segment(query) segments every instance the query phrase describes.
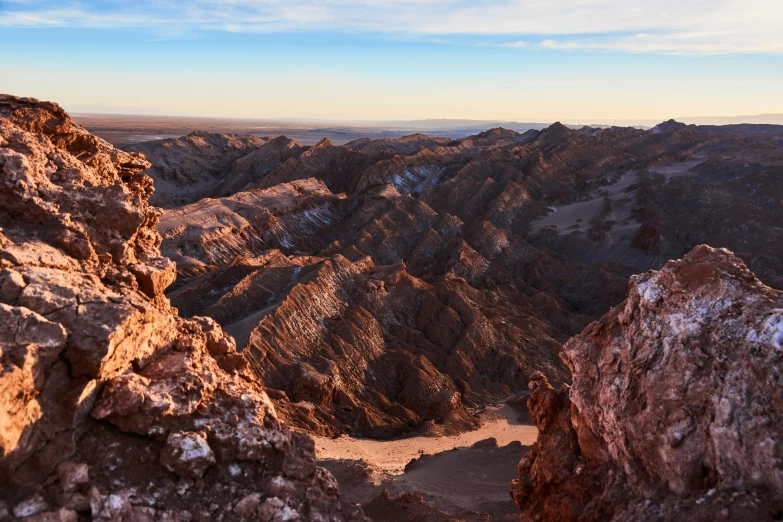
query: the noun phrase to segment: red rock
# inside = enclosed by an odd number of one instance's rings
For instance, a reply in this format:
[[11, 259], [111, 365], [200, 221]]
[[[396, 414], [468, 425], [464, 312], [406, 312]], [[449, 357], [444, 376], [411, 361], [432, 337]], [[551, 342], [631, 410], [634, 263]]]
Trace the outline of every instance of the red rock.
[[258, 493], [252, 493], [241, 499], [237, 504], [234, 509], [237, 514], [242, 517], [250, 517], [256, 513], [261, 500], [261, 495]]
[[192, 433], [175, 433], [169, 434], [167, 442], [160, 456], [161, 462], [166, 468], [180, 476], [196, 479], [201, 478], [207, 468], [216, 463], [215, 456], [203, 434]]
[[523, 513], [521, 520], [641, 520], [656, 512], [662, 519], [727, 520], [765, 520], [777, 513], [783, 502], [783, 464], [770, 454], [772, 441], [781, 439], [781, 407], [772, 388], [780, 380], [783, 293], [763, 285], [741, 261], [726, 250], [700, 246], [678, 261], [671, 261], [661, 270], [632, 277], [627, 300], [566, 344], [566, 356], [573, 373], [573, 385], [556, 392], [540, 373], [531, 377], [529, 408], [540, 433], [538, 442], [519, 464], [519, 478], [512, 483], [511, 494]]
[[8, 269], [4, 269], [0, 274], [0, 298], [5, 302], [15, 302], [26, 285], [24, 279], [20, 273], [16, 271]]
[[60, 463], [57, 467], [57, 473], [61, 486], [64, 491], [74, 491], [85, 485], [89, 484], [89, 470], [86, 464], [75, 463], [66, 461]]
[[89, 498], [84, 494], [76, 492], [66, 492], [58, 496], [56, 500], [57, 504], [64, 508], [79, 512], [85, 512], [90, 510], [90, 505]]
[[2, 350], [3, 371], [0, 375], [0, 396], [4, 397], [4, 409], [0, 431], [0, 446], [2, 459], [11, 469], [20, 464], [40, 442], [45, 433], [36, 433], [31, 427], [37, 425], [43, 414], [42, 403], [48, 404], [56, 390], [47, 389], [46, 371], [54, 365], [65, 347], [67, 332], [63, 327], [28, 309], [0, 304], [0, 346]]
[[176, 264], [167, 258], [162, 257], [150, 260], [147, 264], [141, 265], [135, 264], [129, 266], [129, 269], [137, 279], [140, 290], [149, 297], [154, 299], [157, 296], [163, 294], [164, 290], [174, 282], [176, 278]]
[[[0, 417], [0, 487], [3, 499], [12, 499], [14, 516], [39, 521], [74, 520], [88, 510], [91, 520], [193, 520], [193, 513], [214, 512], [231, 513], [236, 501], [262, 489], [269, 477], [285, 475], [291, 485], [286, 506], [297, 513], [316, 513], [333, 520], [366, 520], [359, 509], [341, 502], [328, 473], [316, 467], [311, 439], [291, 432], [279, 420], [262, 387], [249, 376], [245, 356], [236, 352], [234, 343], [211, 318], [181, 319], [162, 293], [174, 277], [174, 264], [160, 255], [160, 235], [154, 230], [161, 212], [146, 203], [152, 192], [151, 179], [138, 173], [150, 165], [141, 155], [123, 153], [74, 124], [58, 105], [0, 95], [0, 353], [0, 391], [5, 398]], [[242, 477], [230, 473], [240, 462], [244, 469]]]

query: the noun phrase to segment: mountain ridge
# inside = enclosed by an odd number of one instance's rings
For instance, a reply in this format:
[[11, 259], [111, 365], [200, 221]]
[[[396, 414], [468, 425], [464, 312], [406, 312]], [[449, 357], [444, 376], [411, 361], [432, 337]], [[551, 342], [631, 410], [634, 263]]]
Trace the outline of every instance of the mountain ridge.
[[[557, 356], [558, 346], [623, 298], [626, 279], [634, 272], [662, 266], [665, 260], [682, 256], [699, 240], [727, 246], [741, 253], [768, 283], [779, 286], [783, 255], [773, 241], [783, 207], [773, 199], [778, 181], [780, 146], [767, 137], [705, 132], [696, 127], [676, 125], [664, 132], [612, 127], [587, 134], [555, 124], [544, 131], [515, 132], [498, 128], [456, 141], [415, 135], [399, 140], [363, 140], [343, 146], [325, 142], [290, 159], [236, 193], [212, 201], [209, 221], [202, 221], [207, 200], [164, 212], [161, 222], [165, 255], [185, 262], [171, 296], [176, 307], [217, 318], [259, 361], [259, 378], [275, 391], [274, 400], [289, 422], [317, 434], [355, 433], [384, 438], [422, 429], [439, 433], [471, 426], [459, 404], [472, 408], [525, 390], [516, 376], [539, 370], [558, 383], [568, 378]], [[737, 224], [724, 201], [730, 192], [733, 205], [744, 204], [753, 218]], [[429, 369], [412, 377], [400, 369], [415, 360]], [[381, 383], [376, 376], [392, 367], [394, 380]], [[310, 318], [288, 329], [288, 317]], [[253, 259], [269, 259], [275, 269], [258, 265]], [[329, 305], [311, 308], [318, 295]], [[760, 164], [748, 167], [747, 157], [754, 155]], [[208, 296], [200, 305], [191, 296]], [[187, 215], [202, 216], [189, 225]]]

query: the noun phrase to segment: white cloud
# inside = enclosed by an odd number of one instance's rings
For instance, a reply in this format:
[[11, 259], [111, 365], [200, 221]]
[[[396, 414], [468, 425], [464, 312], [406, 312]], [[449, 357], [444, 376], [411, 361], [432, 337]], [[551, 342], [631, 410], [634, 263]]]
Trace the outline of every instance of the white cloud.
[[641, 33], [630, 36], [607, 38], [580, 39], [570, 38], [542, 40], [539, 45], [543, 49], [582, 51], [617, 51], [637, 53], [686, 54], [692, 55], [745, 54], [783, 54], [783, 39], [771, 37], [767, 38], [752, 38], [747, 35], [727, 32], [677, 32], [673, 33], [651, 34]]
[[4, 3], [0, 0], [0, 26], [53, 26], [98, 27], [134, 26], [173, 31], [208, 29], [241, 32], [263, 32], [296, 30], [359, 31], [412, 34], [435, 38], [447, 35], [467, 35], [475, 45], [496, 44], [499, 36], [509, 37], [506, 47], [539, 47], [549, 49], [695, 54], [756, 53], [783, 54], [783, 2], [779, 0], [583, 0], [486, 0], [482, 1], [450, 0], [203, 0], [160, 2], [150, 0], [78, 3], [25, 0]]

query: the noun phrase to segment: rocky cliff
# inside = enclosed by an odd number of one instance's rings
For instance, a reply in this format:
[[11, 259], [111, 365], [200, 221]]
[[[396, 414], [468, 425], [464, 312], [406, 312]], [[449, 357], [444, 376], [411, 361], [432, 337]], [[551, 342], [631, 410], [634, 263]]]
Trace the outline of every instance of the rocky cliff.
[[519, 477], [511, 485], [511, 494], [522, 512], [522, 521], [563, 521], [712, 520], [758, 521], [783, 519], [783, 407], [780, 393], [783, 378], [783, 293], [764, 285], [728, 250], [699, 246], [681, 260], [668, 262], [661, 270], [632, 277], [627, 300], [565, 344], [565, 356], [573, 374], [573, 385], [555, 390], [540, 373], [530, 379], [531, 396], [528, 405], [540, 432], [537, 444], [519, 463]]
[[152, 192], [152, 180], [140, 172], [150, 166], [142, 155], [122, 152], [73, 123], [59, 105], [0, 95], [0, 395], [0, 520], [23, 519], [28, 521], [129, 520], [366, 520], [357, 507], [341, 502], [335, 480], [315, 463], [312, 439], [282, 425], [265, 391], [249, 371], [247, 359], [236, 352], [234, 340], [211, 318], [181, 318], [162, 293], [176, 278], [175, 264], [159, 254], [161, 238], [155, 228], [161, 212], [146, 203]]

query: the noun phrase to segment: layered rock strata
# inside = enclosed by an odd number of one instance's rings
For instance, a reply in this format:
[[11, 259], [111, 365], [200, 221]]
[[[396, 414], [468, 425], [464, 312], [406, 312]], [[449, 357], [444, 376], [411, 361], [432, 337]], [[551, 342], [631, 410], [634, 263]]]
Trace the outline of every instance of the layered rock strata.
[[[574, 130], [557, 123], [542, 131], [515, 132], [499, 128], [455, 141], [414, 135], [398, 139], [360, 140], [338, 147], [327, 140], [298, 150], [286, 158], [268, 152], [271, 143], [285, 144], [283, 137], [250, 146], [238, 160], [234, 150], [222, 157], [214, 148], [229, 137], [196, 135], [145, 146], [168, 171], [148, 170], [165, 193], [167, 177], [179, 172], [189, 180], [197, 170], [222, 191], [202, 190], [200, 202], [168, 208], [161, 218], [162, 252], [178, 263], [178, 278], [168, 294], [183, 316], [206, 315], [215, 319], [253, 359], [253, 368], [287, 422], [314, 433], [389, 437], [413, 431], [441, 434], [472, 428], [471, 409], [525, 392], [525, 377], [539, 370], [555, 385], [571, 378], [559, 355], [563, 343], [624, 298], [628, 276], [681, 256], [701, 241], [735, 250], [765, 283], [782, 288], [783, 261], [780, 195], [783, 170], [779, 144], [760, 133], [704, 132], [698, 127], [666, 125], [652, 131], [628, 128]], [[198, 159], [201, 170], [181, 158], [184, 150]]]

